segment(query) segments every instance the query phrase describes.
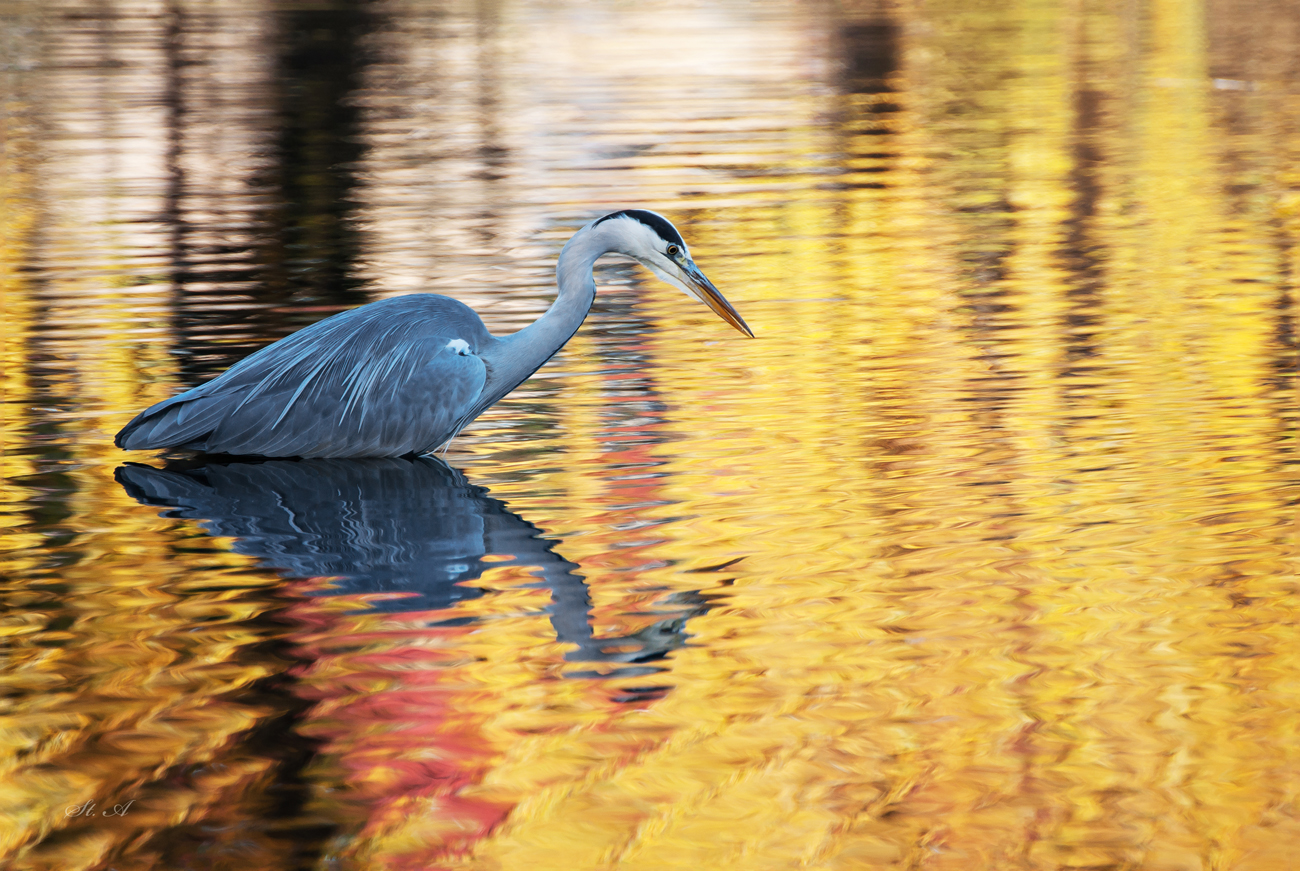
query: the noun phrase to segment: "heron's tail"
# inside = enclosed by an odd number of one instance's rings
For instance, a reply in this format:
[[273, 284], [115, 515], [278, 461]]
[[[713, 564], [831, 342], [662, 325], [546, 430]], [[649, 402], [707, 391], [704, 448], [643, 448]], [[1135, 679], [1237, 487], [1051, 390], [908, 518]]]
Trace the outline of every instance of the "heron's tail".
[[192, 395], [197, 391], [191, 391], [156, 404], [138, 414], [117, 433], [114, 442], [117, 447], [127, 450], [145, 450], [169, 448], [188, 448], [202, 450], [207, 438], [220, 422], [223, 415], [211, 397]]

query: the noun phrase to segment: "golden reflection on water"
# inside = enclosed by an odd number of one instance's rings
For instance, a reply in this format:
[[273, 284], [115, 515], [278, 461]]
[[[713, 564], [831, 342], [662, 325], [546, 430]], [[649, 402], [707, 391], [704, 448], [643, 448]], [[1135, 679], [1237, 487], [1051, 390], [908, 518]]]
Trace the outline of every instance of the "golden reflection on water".
[[[5, 41], [1, 258], [6, 310], [4, 453], [5, 707], [0, 735], [0, 852], [14, 868], [994, 868], [1289, 869], [1300, 835], [1295, 286], [1300, 215], [1294, 9], [1164, 1], [1139, 6], [702, 4], [627, 7], [379, 5], [364, 27], [233, 2], [214, 12], [124, 3], [117, 18], [15, 12]], [[112, 434], [134, 411], [305, 322], [375, 294], [433, 288], [471, 301], [496, 330], [514, 329], [548, 303], [551, 264], [567, 233], [594, 213], [630, 203], [669, 212], [706, 270], [760, 335], [745, 342], [673, 292], [612, 266], [589, 323], [553, 362], [458, 441], [448, 458], [499, 501], [515, 533], [537, 527], [578, 574], [545, 575], [549, 551], [485, 545], [466, 598], [409, 609], [320, 576], [285, 581], [250, 536], [199, 511], [156, 513], [117, 484]], [[289, 26], [362, 48], [348, 77], [293, 80], [269, 62]], [[328, 96], [346, 94], [359, 154], [341, 157], [305, 133]], [[309, 516], [393, 553], [393, 514]], [[294, 184], [354, 210], [296, 213]], [[346, 158], [346, 191], [312, 187]]]

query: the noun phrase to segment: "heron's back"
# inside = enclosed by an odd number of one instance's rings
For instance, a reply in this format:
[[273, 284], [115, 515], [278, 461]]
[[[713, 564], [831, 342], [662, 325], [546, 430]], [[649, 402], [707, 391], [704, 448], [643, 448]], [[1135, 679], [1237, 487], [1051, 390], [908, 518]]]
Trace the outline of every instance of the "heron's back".
[[211, 381], [145, 410], [118, 433], [117, 444], [126, 449], [186, 448], [214, 453], [301, 457], [396, 456], [431, 451], [450, 438], [474, 404], [486, 380], [486, 368], [478, 352], [495, 342], [472, 309], [446, 296], [419, 294], [378, 301], [318, 322], [251, 355]]

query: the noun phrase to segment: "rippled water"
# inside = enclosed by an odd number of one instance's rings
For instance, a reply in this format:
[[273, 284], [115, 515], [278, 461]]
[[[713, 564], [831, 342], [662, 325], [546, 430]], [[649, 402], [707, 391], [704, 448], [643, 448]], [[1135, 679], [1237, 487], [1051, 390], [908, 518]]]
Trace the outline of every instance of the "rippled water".
[[[1292, 4], [800, 3], [323, 3], [58, 1], [0, 4], [0, 279], [4, 284], [3, 703], [0, 707], [0, 857], [12, 869], [859, 869], [1287, 869], [1300, 842], [1300, 668], [1297, 521], [1296, 275], [1300, 272], [1300, 18]], [[746, 341], [703, 309], [618, 261], [599, 268], [602, 291], [584, 328], [555, 359], [459, 438], [442, 461], [208, 463], [116, 451], [111, 436], [136, 410], [215, 374], [261, 345], [328, 314], [381, 296], [430, 289], [468, 301], [498, 333], [519, 328], [547, 306], [558, 248], [583, 221], [625, 205], [665, 211], [760, 338]]]

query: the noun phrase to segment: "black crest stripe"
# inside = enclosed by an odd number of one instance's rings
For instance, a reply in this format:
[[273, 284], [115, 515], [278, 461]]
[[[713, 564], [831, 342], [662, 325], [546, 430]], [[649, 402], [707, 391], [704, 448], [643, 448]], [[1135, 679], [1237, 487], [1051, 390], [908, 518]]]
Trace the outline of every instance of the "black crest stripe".
[[664, 240], [669, 243], [685, 247], [684, 241], [673, 225], [661, 216], [649, 211], [634, 209], [629, 209], [612, 213], [603, 217], [595, 222], [595, 226], [608, 220], [625, 217], [638, 221], [651, 229]]

